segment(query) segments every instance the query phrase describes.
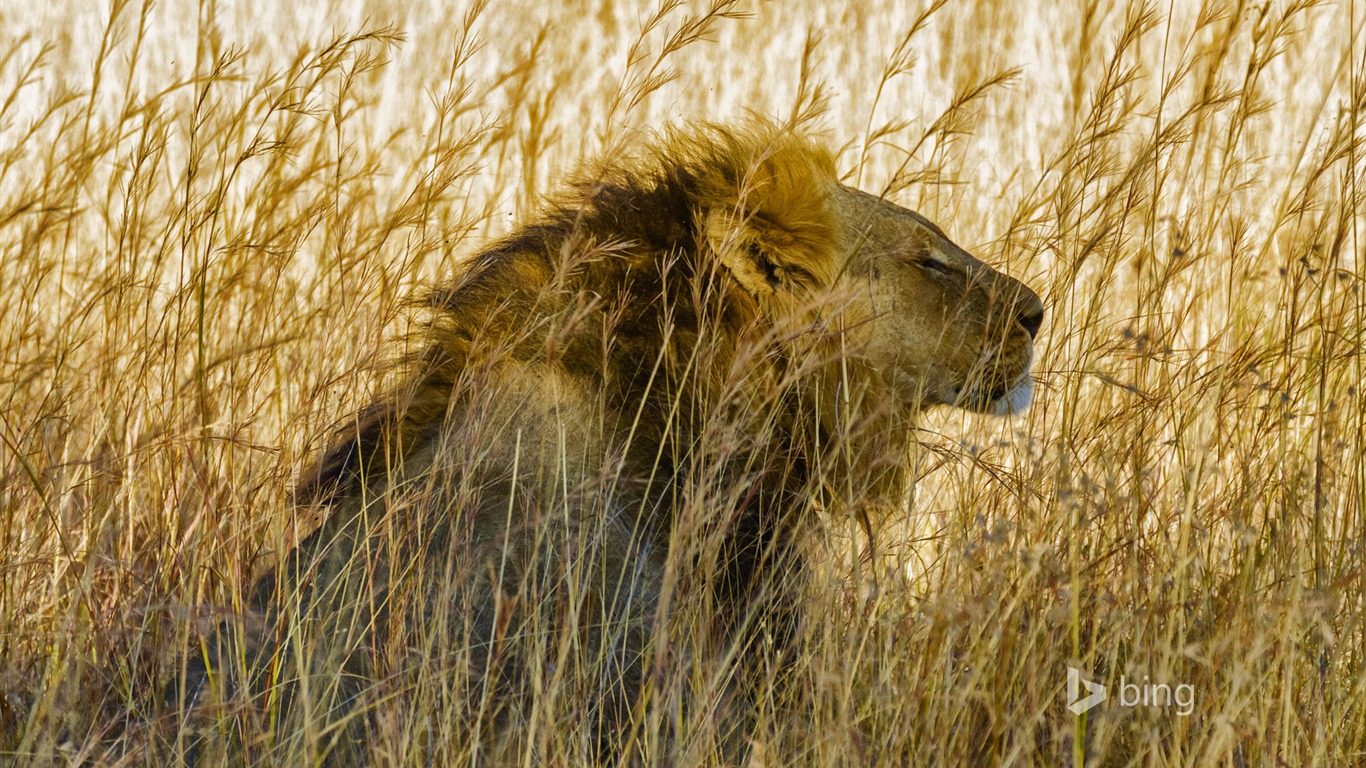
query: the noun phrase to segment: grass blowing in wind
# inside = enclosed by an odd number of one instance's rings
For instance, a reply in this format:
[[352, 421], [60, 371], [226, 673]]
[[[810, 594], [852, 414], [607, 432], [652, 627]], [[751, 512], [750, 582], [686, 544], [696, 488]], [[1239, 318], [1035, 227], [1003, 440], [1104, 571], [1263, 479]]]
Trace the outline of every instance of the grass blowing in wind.
[[867, 765], [1352, 765], [1366, 752], [1361, 328], [1362, 10], [1351, 3], [820, 4], [610, 3], [586, 12], [490, 0], [440, 14], [382, 3], [278, 17], [176, 3], [0, 12], [0, 396], [0, 763], [134, 765], [147, 763]]

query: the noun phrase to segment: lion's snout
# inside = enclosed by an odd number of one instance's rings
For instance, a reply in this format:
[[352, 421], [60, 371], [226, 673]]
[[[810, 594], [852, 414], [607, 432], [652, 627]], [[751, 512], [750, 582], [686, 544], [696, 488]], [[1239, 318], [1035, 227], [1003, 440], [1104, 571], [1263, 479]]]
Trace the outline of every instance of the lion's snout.
[[1039, 295], [1022, 282], [988, 267], [988, 277], [982, 285], [982, 297], [993, 334], [1004, 342], [1018, 329], [1022, 329], [1031, 342], [1041, 329], [1045, 314], [1045, 307]]
[[1045, 315], [1045, 307], [1040, 297], [1023, 283], [989, 268], [978, 274], [984, 278], [969, 294], [965, 304], [978, 307], [977, 311], [984, 320], [975, 333], [969, 332], [966, 341], [977, 350], [974, 362], [968, 366], [965, 384], [952, 389], [949, 403], [977, 411], [1008, 416], [1022, 411], [1032, 399], [1033, 383], [1030, 370], [1033, 359], [1033, 343], [1041, 329]]

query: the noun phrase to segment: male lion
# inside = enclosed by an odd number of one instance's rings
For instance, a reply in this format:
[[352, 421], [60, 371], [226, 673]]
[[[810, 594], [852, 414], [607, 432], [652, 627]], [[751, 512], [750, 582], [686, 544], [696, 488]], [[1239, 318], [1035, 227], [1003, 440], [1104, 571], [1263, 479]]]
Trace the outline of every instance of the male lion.
[[299, 485], [300, 500], [328, 508], [326, 519], [253, 594], [267, 630], [244, 667], [277, 703], [286, 741], [337, 762], [360, 762], [379, 731], [411, 735], [403, 745], [436, 764], [495, 759], [573, 764], [595, 760], [690, 762], [713, 749], [735, 756], [756, 702], [778, 700], [799, 637], [804, 538], [823, 516], [894, 508], [904, 489], [911, 426], [920, 410], [940, 403], [1000, 414], [1019, 412], [1030, 401], [1032, 343], [1044, 310], [1035, 292], [971, 257], [922, 216], [840, 183], [831, 154], [806, 138], [767, 123], [736, 128], [696, 126], [672, 130], [653, 146], [586, 171], [541, 216], [480, 253], [456, 279], [430, 294], [430, 322], [400, 384], [359, 413]]

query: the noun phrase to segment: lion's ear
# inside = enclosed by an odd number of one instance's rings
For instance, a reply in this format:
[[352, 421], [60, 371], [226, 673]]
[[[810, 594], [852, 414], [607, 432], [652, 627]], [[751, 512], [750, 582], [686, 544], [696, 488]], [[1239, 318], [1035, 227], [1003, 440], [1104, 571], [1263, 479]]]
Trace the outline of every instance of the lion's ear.
[[770, 237], [766, 237], [768, 225], [752, 216], [746, 220], [736, 221], [736, 217], [724, 211], [713, 211], [707, 217], [705, 224], [707, 243], [728, 272], [747, 292], [756, 297], [765, 297], [784, 291], [790, 291], [809, 281], [809, 276], [797, 273], [789, 266], [780, 246]]
[[715, 209], [707, 214], [703, 224], [706, 242], [724, 267], [746, 291], [757, 298], [770, 297], [779, 294], [804, 294], [831, 284], [837, 266], [832, 223], [807, 220], [797, 227], [763, 211], [743, 214], [734, 209]]
[[832, 203], [833, 165], [809, 145], [789, 140], [764, 155], [759, 162], [721, 180], [713, 180], [703, 201], [701, 226], [706, 244], [740, 285], [756, 298], [807, 293], [831, 284], [838, 269], [838, 221]]

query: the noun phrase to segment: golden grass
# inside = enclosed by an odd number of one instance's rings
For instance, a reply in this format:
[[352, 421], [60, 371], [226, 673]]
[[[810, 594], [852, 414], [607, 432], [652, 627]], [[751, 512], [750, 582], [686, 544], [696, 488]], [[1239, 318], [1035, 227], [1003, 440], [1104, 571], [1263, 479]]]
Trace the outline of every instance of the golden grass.
[[[1351, 3], [912, 3], [677, 3], [562, 8], [496, 0], [455, 11], [377, 2], [282, 18], [274, 9], [115, 2], [100, 15], [79, 6], [0, 10], [0, 657], [0, 762], [139, 764], [169, 728], [161, 698], [198, 629], [241, 611], [248, 579], [315, 524], [288, 504], [289, 484], [334, 423], [368, 400], [381, 343], [403, 327], [403, 302], [529, 210], [564, 168], [651, 125], [739, 114], [818, 115], [851, 181], [922, 211], [982, 258], [1037, 288], [1051, 310], [1038, 346], [1039, 396], [1028, 414], [1006, 422], [942, 409], [926, 421], [905, 522], [867, 542], [830, 531], [831, 587], [815, 595], [809, 716], [797, 725], [774, 714], [753, 740], [753, 765], [1352, 765], [1366, 760], [1366, 520], [1362, 155], [1366, 142], [1366, 11]], [[1120, 681], [1192, 685], [1192, 707], [1121, 705]], [[1064, 689], [1069, 665], [1110, 686], [1111, 700], [1080, 717], [1067, 710]], [[397, 735], [377, 746], [376, 762], [421, 762]]]

